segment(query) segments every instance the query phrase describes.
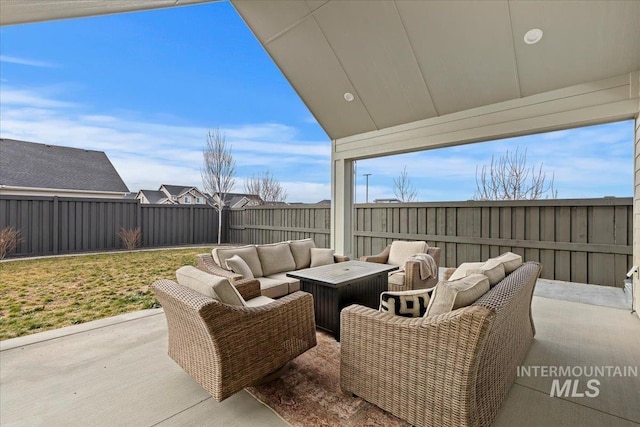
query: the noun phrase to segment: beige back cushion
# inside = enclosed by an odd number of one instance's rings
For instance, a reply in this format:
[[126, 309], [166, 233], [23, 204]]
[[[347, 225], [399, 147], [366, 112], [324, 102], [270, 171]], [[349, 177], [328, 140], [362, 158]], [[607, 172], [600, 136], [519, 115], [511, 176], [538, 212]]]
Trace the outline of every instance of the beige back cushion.
[[387, 263], [391, 265], [403, 266], [409, 257], [416, 254], [425, 252], [427, 246], [425, 241], [417, 241], [413, 242], [409, 241], [394, 241], [391, 245], [390, 251]]
[[310, 248], [311, 258], [311, 262], [310, 267], [316, 267], [324, 265], [332, 264], [335, 262], [334, 257], [334, 250], [326, 248]]
[[498, 283], [505, 278], [505, 269], [503, 263], [496, 259], [490, 259], [481, 266], [477, 268], [472, 268], [467, 270], [467, 275], [476, 274], [482, 274], [486, 276], [489, 280], [490, 286], [493, 287]]
[[255, 278], [261, 277], [264, 275], [262, 269], [260, 260], [255, 246], [251, 245], [246, 246], [232, 248], [222, 247], [214, 248], [212, 251], [212, 255], [216, 263], [221, 267], [227, 269], [226, 260], [236, 255], [240, 256], [247, 264], [251, 270]]
[[310, 267], [311, 259], [310, 249], [315, 247], [315, 243], [313, 239], [305, 239], [303, 240], [289, 241], [290, 248], [295, 262], [295, 269], [297, 270]]
[[453, 281], [458, 280], [467, 276], [468, 275], [467, 271], [473, 269], [481, 268], [484, 264], [484, 262], [467, 262], [461, 264], [454, 272], [449, 278], [449, 281]]
[[490, 289], [489, 280], [484, 274], [472, 274], [456, 281], [443, 281], [438, 283], [432, 295], [425, 317], [430, 317], [440, 315], [471, 304]]
[[255, 278], [249, 266], [243, 259], [243, 258], [236, 254], [230, 258], [226, 259], [226, 267], [234, 272], [243, 276], [243, 279], [248, 279]]
[[503, 263], [505, 272], [507, 275], [511, 273], [522, 265], [523, 261], [522, 256], [511, 252], [507, 252], [495, 258], [497, 260]]
[[204, 295], [230, 305], [246, 306], [244, 300], [236, 289], [226, 278], [210, 274], [191, 266], [183, 266], [176, 271], [177, 282], [182, 285]]
[[263, 275], [266, 276], [277, 273], [295, 270], [296, 265], [290, 247], [289, 243], [285, 242], [268, 245], [260, 245], [256, 247], [262, 269]]

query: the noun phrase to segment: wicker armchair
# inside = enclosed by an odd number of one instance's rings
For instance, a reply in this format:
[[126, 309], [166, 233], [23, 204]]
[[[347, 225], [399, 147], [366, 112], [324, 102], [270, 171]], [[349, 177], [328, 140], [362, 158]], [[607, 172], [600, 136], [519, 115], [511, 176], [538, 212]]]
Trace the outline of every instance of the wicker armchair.
[[[153, 283], [152, 288], [163, 308], [167, 319], [169, 344], [167, 354], [218, 401], [222, 401], [245, 387], [259, 382], [270, 374], [277, 371], [294, 358], [316, 345], [315, 319], [312, 295], [304, 292], [295, 292], [280, 299], [258, 307], [230, 306], [169, 280], [161, 280]], [[247, 294], [259, 294], [259, 283], [254, 279], [245, 282], [245, 291], [253, 286], [253, 291]]]
[[358, 305], [347, 306], [341, 313], [341, 361], [340, 382], [342, 388], [417, 426], [490, 426], [516, 377], [517, 368], [523, 361], [533, 341], [535, 331], [531, 314], [531, 301], [534, 287], [541, 269], [540, 263], [527, 262], [509, 275], [471, 305], [433, 317], [403, 318]]
[[[405, 262], [406, 257], [394, 257], [400, 259], [394, 259], [392, 251], [392, 246], [399, 246], [406, 243], [420, 246], [415, 253], [425, 253], [431, 256], [434, 260], [438, 268], [440, 265], [440, 259], [441, 249], [437, 247], [429, 247], [426, 242], [407, 242], [397, 241], [386, 247], [380, 254], [360, 257], [360, 261], [399, 265], [400, 268], [404, 267], [404, 271], [390, 273], [388, 288], [391, 291], [402, 291], [409, 290], [426, 289], [434, 287], [438, 281], [438, 271], [435, 272], [435, 277], [430, 277], [422, 280], [420, 273], [420, 263], [417, 261], [409, 261]], [[392, 260], [390, 263], [390, 255]]]

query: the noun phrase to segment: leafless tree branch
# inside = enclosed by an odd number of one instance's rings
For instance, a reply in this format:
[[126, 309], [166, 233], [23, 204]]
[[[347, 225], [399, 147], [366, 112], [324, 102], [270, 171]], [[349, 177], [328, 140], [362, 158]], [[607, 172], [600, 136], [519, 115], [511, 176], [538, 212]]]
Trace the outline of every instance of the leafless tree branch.
[[557, 198], [557, 191], [554, 187], [554, 173], [549, 181], [541, 163], [538, 167], [527, 165], [527, 152], [521, 153], [516, 149], [513, 153], [508, 151], [497, 159], [492, 155], [491, 165], [483, 165], [480, 170], [476, 165], [476, 192], [474, 196], [474, 200], [531, 200], [545, 198]]
[[245, 193], [258, 195], [265, 204], [273, 204], [286, 201], [288, 194], [279, 181], [268, 171], [254, 175], [244, 183], [244, 189]]
[[417, 196], [417, 190], [413, 187], [410, 179], [408, 176], [406, 165], [405, 165], [403, 170], [398, 179], [394, 179], [394, 193], [397, 199], [403, 202], [412, 202], [416, 200]]
[[235, 170], [236, 164], [231, 153], [231, 147], [227, 146], [225, 135], [220, 133], [217, 127], [214, 131], [209, 130], [207, 136], [207, 141], [203, 151], [203, 165], [201, 171], [201, 176], [204, 190], [212, 195], [218, 211], [218, 244], [221, 244], [222, 218], [222, 214], [225, 203], [224, 201], [225, 195], [232, 191], [235, 184]]

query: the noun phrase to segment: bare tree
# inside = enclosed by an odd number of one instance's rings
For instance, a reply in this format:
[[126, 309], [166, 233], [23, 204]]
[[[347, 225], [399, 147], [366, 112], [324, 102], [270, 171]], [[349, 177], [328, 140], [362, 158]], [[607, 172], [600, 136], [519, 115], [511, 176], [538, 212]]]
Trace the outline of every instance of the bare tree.
[[220, 133], [217, 127], [213, 132], [209, 130], [206, 144], [203, 150], [203, 165], [201, 171], [202, 182], [204, 190], [212, 195], [218, 212], [218, 244], [221, 244], [222, 220], [222, 215], [225, 204], [224, 200], [226, 195], [232, 190], [235, 184], [235, 168], [236, 164], [231, 154], [231, 149], [227, 146], [225, 135]]
[[394, 193], [397, 199], [403, 202], [412, 202], [416, 200], [417, 196], [417, 190], [412, 186], [410, 178], [408, 176], [406, 165], [405, 165], [403, 170], [398, 179], [394, 179]]
[[266, 172], [251, 176], [244, 184], [244, 191], [249, 194], [255, 194], [259, 196], [265, 204], [273, 204], [286, 201], [288, 194], [279, 181], [267, 170]]
[[483, 165], [481, 171], [476, 166], [476, 181], [477, 187], [474, 200], [529, 200], [545, 198], [557, 198], [557, 192], [554, 188], [554, 173], [549, 181], [546, 174], [543, 170], [543, 162], [538, 166], [533, 165], [530, 168], [527, 164], [527, 151], [521, 154], [517, 148], [514, 152], [508, 151], [497, 159], [492, 155], [491, 165]]

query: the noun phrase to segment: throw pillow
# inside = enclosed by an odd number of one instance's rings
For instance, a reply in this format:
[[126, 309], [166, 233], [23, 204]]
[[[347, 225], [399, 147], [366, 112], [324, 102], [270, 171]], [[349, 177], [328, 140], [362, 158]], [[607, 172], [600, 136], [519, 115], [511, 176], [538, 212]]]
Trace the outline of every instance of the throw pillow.
[[315, 243], [313, 239], [309, 238], [309, 239], [298, 240], [289, 242], [290, 247], [293, 257], [295, 261], [295, 269], [297, 270], [307, 268], [310, 266], [311, 258], [310, 253], [310, 249], [315, 247]]
[[219, 300], [224, 303], [229, 305], [240, 306], [248, 306], [238, 291], [228, 280], [216, 282], [213, 286], [215, 292], [218, 296]]
[[310, 267], [315, 267], [334, 263], [334, 249], [314, 248], [310, 249], [311, 258]]
[[256, 248], [264, 276], [268, 276], [277, 273], [295, 270], [295, 262], [288, 242], [284, 242], [266, 245], [258, 245]]
[[490, 289], [489, 280], [484, 274], [472, 274], [456, 281], [443, 281], [438, 283], [435, 288], [425, 315], [425, 317], [430, 317], [440, 315], [471, 304]]
[[421, 290], [401, 291], [395, 292], [389, 291], [381, 292], [379, 312], [387, 312], [398, 316], [409, 317], [423, 317], [426, 311], [430, 300], [430, 290], [420, 289]]
[[212, 255], [216, 263], [222, 268], [226, 268], [226, 259], [230, 258], [234, 255], [238, 255], [242, 257], [249, 266], [255, 278], [261, 277], [264, 275], [262, 269], [260, 260], [255, 245], [248, 245], [241, 247], [220, 247], [212, 249]]
[[235, 255], [226, 260], [226, 264], [227, 268], [231, 270], [235, 273], [242, 275], [244, 279], [250, 279], [255, 278], [248, 264], [239, 255]]

